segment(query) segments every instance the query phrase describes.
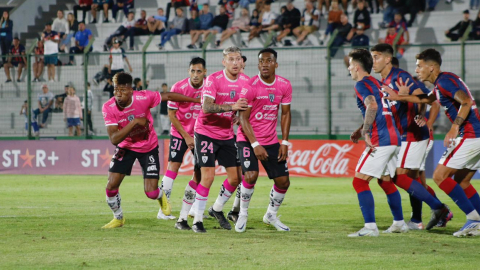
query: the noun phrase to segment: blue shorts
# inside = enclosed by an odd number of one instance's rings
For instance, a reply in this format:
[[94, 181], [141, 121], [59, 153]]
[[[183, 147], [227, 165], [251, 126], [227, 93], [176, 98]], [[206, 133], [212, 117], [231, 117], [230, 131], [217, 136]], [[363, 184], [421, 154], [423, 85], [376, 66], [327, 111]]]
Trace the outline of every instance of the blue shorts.
[[45, 65], [51, 64], [56, 65], [58, 60], [58, 54], [54, 54], [50, 55], [44, 55], [44, 61]]
[[208, 30], [215, 30], [219, 33], [222, 33], [223, 31], [223, 29], [221, 27], [217, 26], [214, 26]]
[[75, 126], [79, 126], [81, 125], [80, 118], [67, 118], [67, 126], [70, 127]]

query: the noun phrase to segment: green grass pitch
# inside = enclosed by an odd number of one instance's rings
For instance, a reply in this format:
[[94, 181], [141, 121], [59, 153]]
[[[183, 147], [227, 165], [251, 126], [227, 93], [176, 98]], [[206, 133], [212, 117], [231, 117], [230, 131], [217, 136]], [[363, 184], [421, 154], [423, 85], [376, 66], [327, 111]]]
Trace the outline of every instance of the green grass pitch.
[[[123, 228], [107, 230], [100, 228], [112, 219], [112, 214], [105, 201], [106, 176], [0, 175], [0, 269], [74, 269], [78, 268], [99, 269], [404, 269], [480, 269], [480, 238], [456, 238], [451, 235], [465, 223], [465, 216], [448, 197], [431, 182], [439, 197], [451, 207], [455, 216], [446, 228], [436, 228], [431, 231], [419, 231], [390, 235], [382, 234], [376, 238], [351, 239], [346, 236], [364, 226], [356, 195], [349, 179], [292, 178], [289, 191], [279, 213], [283, 222], [291, 228], [291, 232], [279, 232], [261, 222], [268, 203], [268, 197], [272, 182], [264, 178], [259, 179], [251, 204], [246, 232], [242, 234], [217, 228], [218, 224], [212, 219], [205, 220], [206, 234], [196, 234], [190, 231], [179, 231], [174, 229], [175, 221], [156, 220], [158, 204], [145, 197], [141, 176], [126, 177], [120, 189], [126, 223]], [[375, 198], [377, 222], [380, 230], [386, 229], [393, 221], [383, 192], [376, 183], [372, 181], [371, 186]], [[189, 177], [180, 177], [175, 181], [171, 200], [174, 215], [178, 216], [184, 189]], [[217, 196], [223, 177], [217, 177], [211, 191], [207, 207], [211, 206]], [[407, 222], [410, 214], [408, 195], [402, 191], [403, 210]], [[428, 206], [424, 205], [424, 221], [428, 221], [430, 212]], [[231, 208], [233, 197], [224, 208], [226, 212]]]

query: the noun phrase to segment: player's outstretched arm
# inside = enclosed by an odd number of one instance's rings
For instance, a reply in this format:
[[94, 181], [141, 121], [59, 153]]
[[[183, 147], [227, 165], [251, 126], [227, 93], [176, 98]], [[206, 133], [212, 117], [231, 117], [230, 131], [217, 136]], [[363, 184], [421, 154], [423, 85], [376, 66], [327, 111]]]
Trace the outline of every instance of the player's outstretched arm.
[[113, 125], [107, 126], [107, 131], [110, 140], [113, 145], [117, 145], [123, 141], [128, 135], [136, 125], [144, 126], [148, 126], [149, 122], [147, 118], [134, 118], [134, 120], [130, 122], [123, 128], [119, 130], [117, 125]]
[[383, 87], [382, 85], [382, 91], [384, 94], [388, 94], [388, 96], [384, 96], [383, 98], [388, 100], [397, 101], [401, 101], [415, 103], [425, 103], [430, 104], [436, 100], [436, 96], [432, 93], [431, 94], [411, 95], [398, 95], [394, 90], [389, 87], [384, 85]]
[[164, 101], [185, 102], [189, 102], [200, 103], [200, 99], [198, 98], [194, 98], [188, 97], [184, 95], [177, 93], [171, 92], [163, 93], [164, 92], [160, 93], [163, 102]]
[[204, 96], [204, 101], [202, 105], [203, 112], [206, 113], [220, 113], [232, 111], [243, 111], [247, 109], [248, 108], [248, 104], [246, 100], [242, 98], [238, 100], [235, 104], [231, 105], [227, 104], [218, 104], [214, 103], [214, 99], [210, 97]]
[[371, 142], [369, 134], [371, 128], [375, 120], [378, 108], [378, 105], [373, 95], [369, 95], [364, 99], [364, 103], [366, 108], [364, 121], [363, 128], [361, 132], [365, 139], [366, 145], [373, 149], [376, 147], [371, 143]]
[[287, 143], [283, 143], [288, 141], [291, 123], [291, 113], [290, 104], [287, 105], [281, 105], [281, 121], [282, 139], [282, 143], [280, 147], [278, 158], [279, 163], [280, 162], [286, 160], [288, 157], [288, 147]]
[[444, 146], [448, 147], [451, 144], [455, 145], [455, 139], [458, 135], [459, 129], [462, 124], [463, 124], [469, 113], [473, 104], [473, 101], [469, 95], [463, 91], [457, 91], [454, 96], [454, 99], [461, 105], [458, 111], [457, 116], [452, 125], [450, 131], [446, 135], [444, 141]]
[[257, 140], [252, 127], [249, 120], [251, 113], [251, 107], [249, 107], [244, 111], [240, 111], [239, 116], [240, 126], [241, 124], [242, 129], [250, 143], [254, 151], [254, 153], [259, 160], [267, 160], [268, 158], [268, 154], [264, 148], [264, 147], [259, 144]]
[[177, 110], [175, 109], [170, 109], [169, 107], [168, 111], [168, 115], [170, 120], [172, 124], [175, 128], [185, 140], [187, 145], [189, 149], [193, 149], [194, 147], [194, 141], [192, 137], [185, 131], [182, 125], [178, 119], [176, 115]]

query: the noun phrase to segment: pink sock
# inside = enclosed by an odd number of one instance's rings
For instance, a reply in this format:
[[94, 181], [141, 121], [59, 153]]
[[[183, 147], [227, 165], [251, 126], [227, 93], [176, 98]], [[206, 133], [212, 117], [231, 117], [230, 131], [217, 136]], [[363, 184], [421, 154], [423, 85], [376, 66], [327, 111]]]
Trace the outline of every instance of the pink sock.
[[168, 170], [167, 170], [165, 174], [165, 176], [166, 176], [174, 180], [176, 179], [177, 175], [178, 174], [172, 171]]
[[247, 183], [243, 178], [242, 182], [242, 186], [248, 189], [250, 189], [254, 188], [255, 184], [251, 184]]
[[284, 190], [279, 188], [275, 185], [273, 187], [275, 191], [279, 193], [284, 194], [287, 192], [287, 189]]
[[237, 188], [229, 184], [228, 179], [225, 179], [224, 183], [223, 184], [226, 190], [227, 190], [231, 193], [233, 193], [235, 190]]
[[157, 188], [156, 190], [148, 192], [145, 192], [146, 196], [151, 199], [155, 200], [159, 198], [160, 192], [160, 188]]
[[201, 195], [203, 197], [208, 197], [209, 193], [209, 191], [210, 189], [203, 186], [204, 185], [198, 184], [197, 188], [196, 189], [197, 194]]
[[196, 190], [198, 186], [198, 185], [195, 181], [191, 180], [189, 183], [189, 185], [192, 189]]
[[114, 197], [118, 194], [119, 190], [118, 189], [116, 190], [110, 190], [106, 189], [106, 196], [109, 197]]

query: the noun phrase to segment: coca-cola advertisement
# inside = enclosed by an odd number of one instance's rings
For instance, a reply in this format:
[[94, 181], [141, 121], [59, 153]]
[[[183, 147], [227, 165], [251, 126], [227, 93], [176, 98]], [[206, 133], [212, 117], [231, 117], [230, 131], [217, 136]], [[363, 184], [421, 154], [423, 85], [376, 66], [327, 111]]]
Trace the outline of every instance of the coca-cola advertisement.
[[[356, 164], [365, 147], [364, 143], [355, 144], [350, 141], [342, 140], [291, 140], [289, 143], [289, 150], [288, 167], [291, 176], [318, 177], [353, 177], [355, 173]], [[184, 157], [184, 161], [178, 173], [186, 176], [192, 174], [194, 165], [193, 154], [188, 150]], [[165, 139], [164, 144], [164, 154], [165, 168], [168, 160], [169, 141]], [[216, 166], [216, 174], [225, 174], [224, 167]], [[265, 176], [267, 175], [262, 166], [259, 166], [261, 175]]]

